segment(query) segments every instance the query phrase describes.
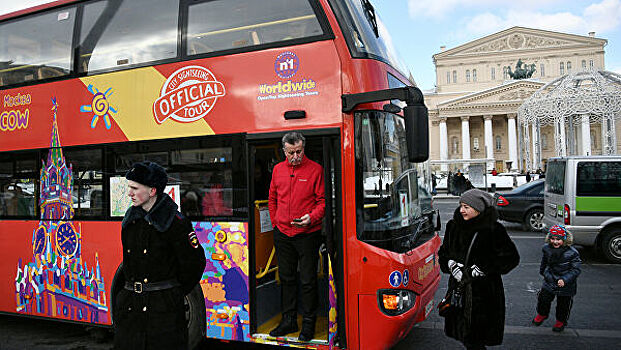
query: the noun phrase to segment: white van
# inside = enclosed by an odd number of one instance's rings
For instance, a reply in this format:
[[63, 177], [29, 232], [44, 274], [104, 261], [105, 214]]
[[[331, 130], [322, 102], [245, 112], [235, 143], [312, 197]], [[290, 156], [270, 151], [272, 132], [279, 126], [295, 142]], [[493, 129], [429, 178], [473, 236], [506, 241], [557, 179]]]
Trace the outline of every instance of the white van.
[[612, 262], [621, 263], [621, 156], [572, 156], [552, 158], [547, 161], [545, 180], [544, 209], [544, 224], [547, 229], [556, 224], [564, 225], [573, 235], [575, 244], [586, 246], [594, 246], [600, 249], [607, 259]]

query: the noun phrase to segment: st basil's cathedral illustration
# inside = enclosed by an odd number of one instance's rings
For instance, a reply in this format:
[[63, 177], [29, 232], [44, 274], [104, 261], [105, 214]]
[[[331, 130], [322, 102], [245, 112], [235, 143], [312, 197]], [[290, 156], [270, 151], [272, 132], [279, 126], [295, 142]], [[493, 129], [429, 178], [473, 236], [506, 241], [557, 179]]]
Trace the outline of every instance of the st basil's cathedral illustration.
[[73, 177], [72, 165], [66, 163], [61, 147], [56, 117], [58, 105], [53, 97], [53, 122], [50, 146], [47, 162], [43, 162], [40, 174], [40, 197], [39, 202], [41, 217], [38, 226], [32, 232], [32, 261], [23, 265], [19, 258], [15, 282], [16, 290], [16, 309], [19, 313], [95, 323], [108, 323], [109, 317], [104, 282], [101, 272], [97, 252], [95, 256], [94, 265], [90, 269], [82, 258], [82, 237], [81, 224], [71, 221], [74, 215], [73, 201], [72, 197]]

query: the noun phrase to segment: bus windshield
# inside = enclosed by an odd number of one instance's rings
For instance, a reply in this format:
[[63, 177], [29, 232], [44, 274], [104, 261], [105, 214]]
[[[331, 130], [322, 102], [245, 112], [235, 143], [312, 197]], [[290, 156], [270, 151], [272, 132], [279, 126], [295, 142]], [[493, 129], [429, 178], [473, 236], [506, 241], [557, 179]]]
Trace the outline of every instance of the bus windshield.
[[408, 161], [404, 121], [402, 117], [391, 113], [376, 111], [369, 111], [356, 114], [356, 150], [357, 168], [360, 201], [363, 213], [358, 225], [358, 237], [363, 241], [382, 248], [398, 252], [408, 251], [415, 245], [426, 219], [423, 215], [420, 201], [427, 198], [419, 198], [419, 193], [428, 191], [424, 182], [424, 174], [420, 174], [415, 164]]
[[332, 7], [338, 19], [351, 54], [354, 58], [371, 58], [386, 62], [408, 77], [409, 73], [405, 65], [399, 58], [394, 47], [383, 38], [388, 34], [381, 20], [375, 13], [371, 5], [366, 1], [344, 0], [346, 1], [330, 1]]

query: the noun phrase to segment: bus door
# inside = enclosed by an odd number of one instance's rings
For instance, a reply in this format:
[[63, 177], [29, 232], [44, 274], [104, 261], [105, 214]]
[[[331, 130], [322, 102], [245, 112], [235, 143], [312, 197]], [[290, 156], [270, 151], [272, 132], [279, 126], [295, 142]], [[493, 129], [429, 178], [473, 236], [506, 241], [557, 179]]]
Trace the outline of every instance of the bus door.
[[[277, 326], [281, 319], [281, 288], [278, 273], [278, 264], [273, 243], [273, 229], [270, 219], [268, 207], [268, 199], [272, 170], [276, 164], [286, 159], [282, 149], [281, 139], [284, 133], [264, 135], [249, 135], [249, 170], [248, 175], [250, 207], [249, 242], [250, 266], [250, 297], [251, 333], [254, 337], [267, 338], [270, 331]], [[305, 156], [321, 165], [324, 169], [324, 174], [326, 207], [322, 232], [322, 245], [317, 253], [320, 257], [317, 269], [318, 277], [318, 306], [315, 336], [313, 342], [327, 344], [329, 335], [329, 312], [331, 306], [337, 309], [335, 305], [330, 305], [329, 269], [328, 254], [332, 256], [331, 263], [333, 280], [342, 280], [342, 257], [336, 251], [342, 251], [340, 212], [340, 153], [339, 129], [305, 132], [306, 139]], [[298, 294], [298, 325], [301, 330], [302, 315], [300, 297]], [[285, 340], [297, 341], [300, 331], [286, 335]], [[337, 296], [339, 283], [335, 283], [332, 293]]]

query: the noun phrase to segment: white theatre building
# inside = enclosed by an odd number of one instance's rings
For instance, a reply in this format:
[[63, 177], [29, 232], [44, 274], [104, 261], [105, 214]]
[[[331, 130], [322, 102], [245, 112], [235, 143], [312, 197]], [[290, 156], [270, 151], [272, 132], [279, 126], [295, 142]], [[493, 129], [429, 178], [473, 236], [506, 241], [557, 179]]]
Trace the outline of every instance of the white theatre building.
[[[433, 56], [436, 72], [436, 89], [425, 92], [425, 102], [429, 110], [430, 126], [430, 159], [444, 165], [435, 167], [449, 170], [448, 161], [460, 159], [491, 159], [487, 164], [488, 171], [494, 168], [499, 172], [514, 170], [524, 170], [522, 134], [517, 121], [518, 107], [537, 90], [547, 83], [567, 74], [583, 70], [605, 70], [604, 59], [604, 49], [608, 40], [596, 38], [594, 33], [584, 36], [520, 27], [513, 27], [450, 49], [444, 49]], [[539, 132], [541, 155], [544, 160], [555, 155], [554, 126], [545, 126]], [[601, 154], [601, 128], [591, 124], [592, 154]], [[530, 78], [513, 80], [508, 72], [515, 72], [518, 59], [524, 64], [520, 68], [535, 69]], [[449, 168], [466, 167], [465, 163]]]

